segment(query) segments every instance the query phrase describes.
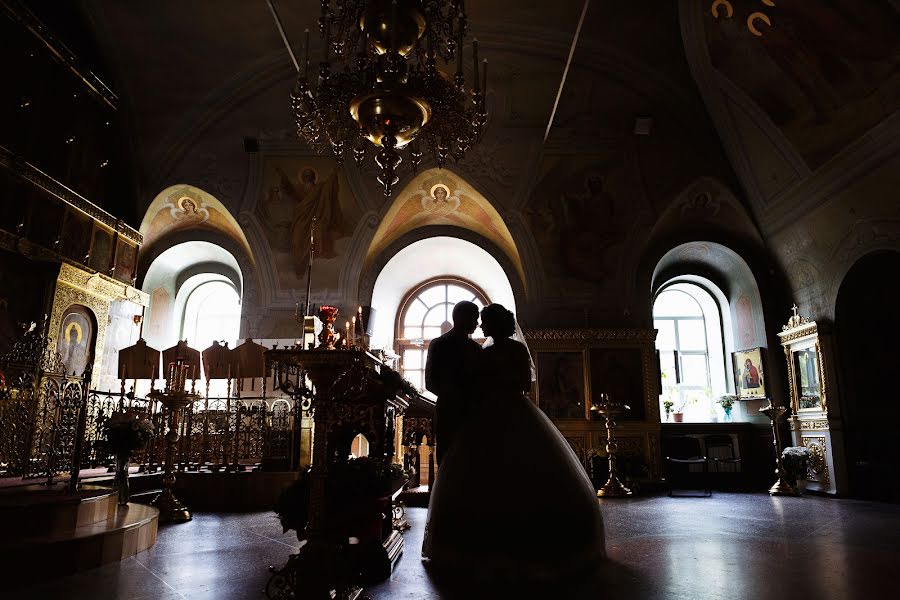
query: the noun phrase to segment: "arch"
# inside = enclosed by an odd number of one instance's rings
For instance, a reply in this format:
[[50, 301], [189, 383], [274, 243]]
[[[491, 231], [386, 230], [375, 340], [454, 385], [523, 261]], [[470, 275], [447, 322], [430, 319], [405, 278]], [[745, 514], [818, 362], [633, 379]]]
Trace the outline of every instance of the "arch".
[[[397, 249], [388, 257], [386, 252], [380, 259], [385, 261], [379, 270], [372, 269], [375, 279], [373, 283], [370, 304], [377, 309], [374, 316], [372, 346], [393, 348], [395, 340], [394, 320], [403, 298], [415, 287], [425, 281], [442, 277], [462, 278], [476, 285], [494, 302], [500, 303], [515, 311], [516, 295], [508, 273], [493, 255], [474, 243], [457, 237], [435, 236], [415, 241]], [[426, 262], [421, 259], [423, 255], [430, 257]]]
[[[713, 394], [733, 393], [734, 387], [734, 368], [731, 360], [732, 352], [759, 347], [768, 348], [768, 334], [760, 287], [752, 270], [743, 257], [725, 245], [710, 241], [693, 241], [675, 246], [661, 256], [654, 268], [650, 281], [648, 299], [652, 301], [664, 290], [679, 284], [695, 286], [711, 296], [717, 306], [721, 323], [723, 349], [721, 358], [716, 354], [716, 363], [722, 360], [725, 378], [724, 385], [711, 385]], [[780, 380], [784, 368], [777, 352], [764, 356], [764, 369], [770, 383]], [[752, 409], [739, 404], [735, 409], [735, 420], [763, 420]]]
[[246, 295], [243, 272], [236, 257], [223, 247], [206, 241], [191, 240], [174, 245], [156, 255], [148, 266], [142, 282], [142, 289], [150, 295], [151, 299], [144, 336], [150, 346], [167, 347], [179, 339], [183, 330], [183, 320], [187, 301], [193, 291], [205, 284], [216, 281], [226, 282], [236, 291], [241, 302]]
[[215, 197], [201, 189], [187, 184], [179, 184], [168, 187], [158, 194], [150, 204], [141, 223], [140, 230], [144, 240], [143, 248], [151, 248], [170, 233], [186, 230], [207, 230], [218, 231], [234, 240], [252, 261], [252, 252], [243, 231], [228, 209]]
[[[400, 304], [395, 320], [395, 349], [400, 357], [401, 372], [405, 378], [420, 389], [425, 389], [425, 361], [430, 341], [447, 332], [453, 326], [452, 315], [455, 305], [461, 301], [472, 301], [479, 310], [490, 303], [489, 296], [474, 283], [457, 277], [439, 277], [426, 280], [417, 285], [406, 294]], [[474, 331], [472, 337], [477, 340], [484, 337], [479, 325]]]
[[890, 334], [900, 330], [900, 318], [896, 310], [896, 299], [900, 293], [900, 284], [894, 274], [900, 272], [900, 252], [895, 249], [871, 252], [855, 261], [841, 282], [835, 308], [835, 343], [837, 356], [840, 411], [843, 418], [850, 492], [854, 497], [893, 502], [900, 502], [900, 474], [894, 466], [900, 458], [900, 452], [890, 436], [885, 436], [882, 423], [871, 415], [891, 414], [895, 402], [891, 394], [885, 393], [890, 381], [886, 376], [896, 368], [896, 339]]
[[394, 199], [383, 216], [366, 253], [365, 268], [369, 267], [382, 253], [396, 241], [414, 230], [430, 226], [449, 226], [469, 231], [491, 242], [512, 262], [520, 278], [524, 281], [524, 271], [518, 249], [507, 225], [499, 213], [485, 197], [461, 177], [445, 169], [432, 168], [424, 171], [413, 178]]

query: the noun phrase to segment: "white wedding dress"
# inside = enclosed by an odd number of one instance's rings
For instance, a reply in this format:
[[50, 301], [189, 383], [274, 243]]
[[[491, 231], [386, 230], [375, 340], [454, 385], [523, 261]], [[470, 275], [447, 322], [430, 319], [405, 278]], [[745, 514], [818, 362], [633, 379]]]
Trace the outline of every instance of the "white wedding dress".
[[478, 389], [467, 424], [459, 432], [455, 443], [444, 456], [432, 490], [422, 555], [437, 569], [488, 579], [551, 580], [570, 573], [606, 556], [602, 518], [594, 490], [584, 468], [556, 427], [524, 394], [532, 382], [527, 347], [511, 339], [503, 339], [481, 352]]

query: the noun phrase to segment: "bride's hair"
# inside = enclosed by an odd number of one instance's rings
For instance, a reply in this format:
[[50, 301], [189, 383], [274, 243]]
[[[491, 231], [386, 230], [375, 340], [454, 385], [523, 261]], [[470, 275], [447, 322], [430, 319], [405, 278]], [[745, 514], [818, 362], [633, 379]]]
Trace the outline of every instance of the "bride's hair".
[[507, 338], [515, 335], [515, 319], [513, 313], [501, 305], [495, 303], [484, 308], [481, 312], [482, 323], [487, 322], [493, 334], [497, 337]]

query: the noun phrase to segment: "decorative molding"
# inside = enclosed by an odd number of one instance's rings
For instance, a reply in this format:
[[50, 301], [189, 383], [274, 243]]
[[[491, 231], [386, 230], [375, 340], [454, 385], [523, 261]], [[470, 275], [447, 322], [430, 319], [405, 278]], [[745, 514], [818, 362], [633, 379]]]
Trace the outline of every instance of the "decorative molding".
[[544, 330], [528, 330], [524, 332], [526, 340], [530, 342], [574, 342], [609, 341], [622, 342], [651, 343], [655, 342], [657, 331], [653, 329], [548, 329]]
[[20, 177], [34, 184], [72, 207], [77, 209], [108, 227], [138, 246], [144, 242], [142, 234], [58, 181], [4, 147], [0, 146], [0, 165], [4, 166]]
[[830, 485], [830, 473], [828, 468], [826, 438], [825, 436], [801, 436], [801, 444], [810, 451], [811, 458], [807, 473], [807, 479], [811, 481], [816, 481], [824, 485]]
[[808, 431], [813, 430], [829, 430], [830, 428], [829, 423], [827, 419], [820, 420], [812, 420], [804, 421], [802, 420], [798, 421], [800, 430]]
[[107, 302], [125, 300], [145, 307], [149, 305], [149, 294], [98, 273], [91, 273], [65, 263], [62, 263], [60, 270], [58, 281], [103, 299]]

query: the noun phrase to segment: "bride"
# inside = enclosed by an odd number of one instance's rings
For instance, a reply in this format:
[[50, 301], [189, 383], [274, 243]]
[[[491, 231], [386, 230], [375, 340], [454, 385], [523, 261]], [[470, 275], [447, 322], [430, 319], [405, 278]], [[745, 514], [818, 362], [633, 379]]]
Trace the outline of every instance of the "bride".
[[531, 362], [527, 347], [512, 338], [517, 327], [512, 313], [497, 303], [482, 309], [482, 331], [492, 339], [480, 354], [475, 398], [466, 424], [444, 456], [432, 490], [422, 554], [434, 568], [488, 579], [551, 580], [577, 570], [605, 556], [604, 530], [598, 502], [585, 470], [557, 428], [525, 395], [532, 385]]

